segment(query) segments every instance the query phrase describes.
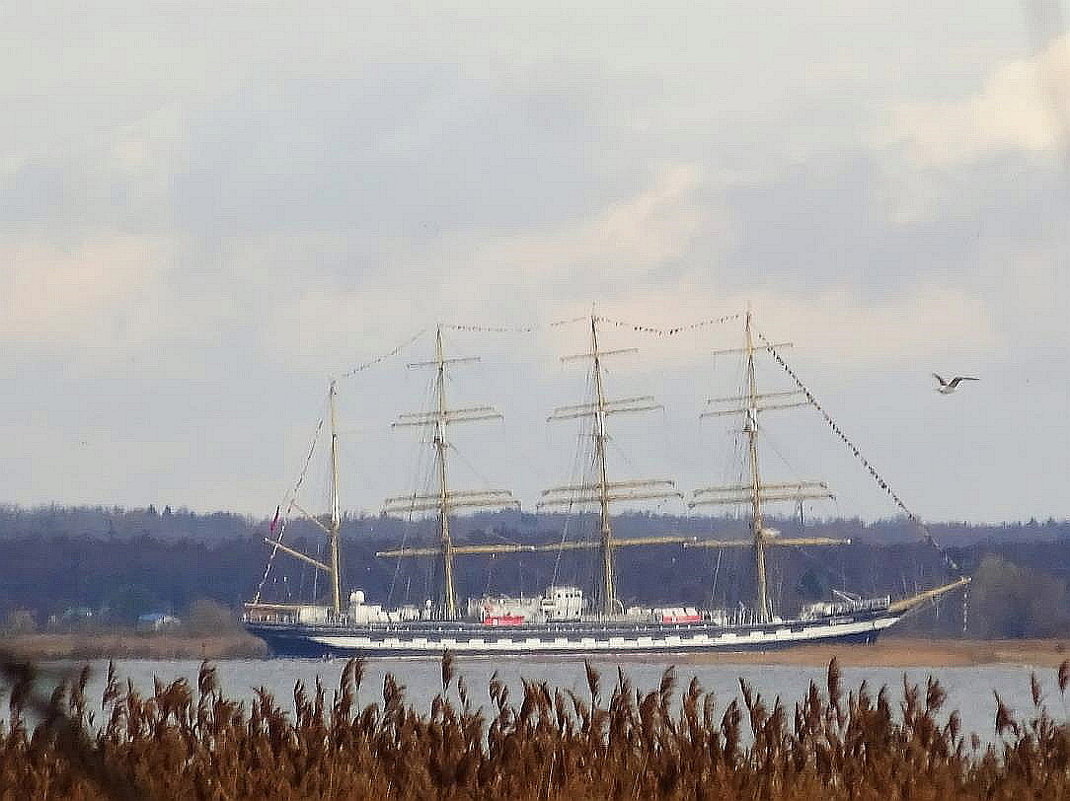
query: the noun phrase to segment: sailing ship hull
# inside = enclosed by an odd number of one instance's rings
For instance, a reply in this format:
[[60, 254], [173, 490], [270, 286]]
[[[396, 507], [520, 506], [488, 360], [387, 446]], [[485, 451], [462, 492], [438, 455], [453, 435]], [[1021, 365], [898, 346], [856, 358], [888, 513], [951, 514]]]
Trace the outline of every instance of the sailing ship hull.
[[576, 623], [490, 627], [475, 623], [434, 623], [425, 621], [403, 624], [358, 626], [262, 622], [246, 622], [249, 632], [265, 641], [274, 656], [311, 658], [334, 657], [438, 657], [446, 650], [466, 656], [559, 656], [693, 654], [721, 652], [769, 651], [809, 644], [872, 643], [886, 629], [898, 622], [900, 616], [885, 609], [817, 619], [779, 621], [763, 625], [724, 626], [707, 622], [672, 625], [636, 623]]

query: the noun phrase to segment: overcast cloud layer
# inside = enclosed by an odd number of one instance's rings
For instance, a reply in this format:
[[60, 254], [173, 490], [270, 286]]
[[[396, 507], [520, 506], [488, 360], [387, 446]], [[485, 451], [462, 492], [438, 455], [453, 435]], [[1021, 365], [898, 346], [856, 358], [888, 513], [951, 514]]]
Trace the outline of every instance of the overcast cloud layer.
[[[961, 3], [887, 4], [865, 11], [853, 3], [600, 4], [376, 3], [112, 3], [75, 11], [60, 3], [0, 4], [0, 93], [7, 122], [0, 130], [0, 354], [2, 502], [179, 506], [269, 514], [299, 472], [329, 375], [375, 357], [435, 321], [519, 327], [587, 314], [669, 327], [753, 307], [763, 331], [796, 344], [787, 356], [844, 428], [913, 509], [926, 519], [986, 521], [1070, 515], [1067, 486], [1070, 445], [1070, 43], [1058, 4], [1039, 2], [962, 7]], [[525, 335], [451, 332], [449, 345], [485, 359], [454, 378], [450, 391], [502, 407], [507, 422], [458, 434], [457, 480], [511, 487], [532, 507], [541, 488], [569, 480], [573, 429], [546, 430], [550, 407], [582, 401], [583, 376], [556, 361], [561, 353], [586, 349], [581, 325]], [[696, 419], [705, 397], [732, 394], [735, 374], [708, 353], [738, 343], [738, 327], [712, 326], [667, 340], [613, 328], [606, 341], [643, 350], [612, 365], [613, 394], [656, 394], [666, 410], [618, 428], [613, 459], [622, 476], [675, 476], [683, 490], [732, 478], [732, 436]], [[388, 430], [391, 415], [420, 406], [426, 377], [404, 373], [403, 359], [341, 382], [348, 509], [376, 510], [383, 496], [413, 489], [416, 441]], [[880, 517], [898, 512], [812, 415], [769, 422], [771, 476], [830, 479], [840, 498], [826, 513]], [[933, 371], [982, 378], [949, 398], [931, 392]], [[431, 344], [425, 336], [404, 357], [426, 358]]]

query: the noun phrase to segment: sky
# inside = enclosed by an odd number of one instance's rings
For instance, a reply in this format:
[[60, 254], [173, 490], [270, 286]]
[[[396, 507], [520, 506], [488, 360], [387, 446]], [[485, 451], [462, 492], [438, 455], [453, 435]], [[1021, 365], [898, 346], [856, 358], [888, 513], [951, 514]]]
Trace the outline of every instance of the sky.
[[[783, 356], [908, 508], [925, 520], [986, 522], [1070, 517], [1070, 48], [1065, 9], [1052, 0], [977, 4], [816, 2], [606, 3], [241, 2], [0, 3], [0, 394], [0, 504], [168, 505], [269, 516], [300, 474], [331, 375], [342, 375], [440, 323], [536, 331], [446, 331], [450, 353], [483, 357], [450, 377], [450, 397], [498, 406], [505, 421], [457, 430], [450, 468], [459, 486], [507, 486], [531, 509], [543, 488], [576, 479], [576, 426], [545, 423], [553, 406], [584, 401], [584, 370], [557, 357], [587, 349], [584, 324], [548, 325], [592, 313], [646, 327], [670, 328], [752, 309], [760, 331], [794, 345]], [[666, 337], [606, 324], [606, 345], [640, 351], [611, 361], [609, 395], [655, 395], [665, 409], [613, 423], [612, 472], [621, 478], [672, 477], [683, 492], [738, 477], [738, 437], [721, 422], [698, 420], [705, 398], [733, 394], [740, 375], [711, 351], [740, 344], [739, 319]], [[403, 367], [432, 353], [427, 333], [399, 356], [339, 381], [343, 507], [374, 512], [385, 496], [420, 489], [428, 448], [389, 422], [427, 400], [426, 374]], [[814, 411], [769, 413], [762, 462], [770, 480], [828, 479], [838, 499], [815, 514], [885, 517], [900, 512]], [[932, 372], [980, 377], [950, 397], [933, 393]], [[792, 388], [784, 371], [766, 364], [760, 376], [771, 392]], [[683, 513], [687, 507], [668, 500], [651, 508]]]

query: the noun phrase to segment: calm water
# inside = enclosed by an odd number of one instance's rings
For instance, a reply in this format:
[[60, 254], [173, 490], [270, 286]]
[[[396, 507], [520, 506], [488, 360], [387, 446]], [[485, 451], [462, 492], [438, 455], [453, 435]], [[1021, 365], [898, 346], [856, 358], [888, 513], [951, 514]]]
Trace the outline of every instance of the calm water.
[[[1025, 666], [996, 666], [926, 669], [844, 668], [844, 692], [868, 682], [873, 694], [883, 685], [888, 685], [894, 706], [902, 697], [903, 676], [923, 686], [929, 674], [938, 677], [948, 696], [944, 711], [959, 710], [965, 731], [978, 733], [985, 741], [994, 737], [995, 691], [1023, 718], [1031, 714], [1030, 675], [1035, 669]], [[765, 697], [768, 706], [778, 694], [789, 708], [803, 698], [811, 680], [824, 687], [825, 668], [812, 667], [745, 665], [683, 665], [677, 665], [678, 693], [695, 675], [706, 690], [716, 693], [718, 711], [739, 694], [738, 680], [743, 677]], [[255, 688], [262, 686], [274, 694], [283, 708], [291, 708], [294, 683], [300, 680], [312, 688], [318, 676], [328, 691], [336, 688], [345, 660], [312, 660], [280, 659], [220, 661], [216, 665], [221, 688], [230, 697], [249, 700]], [[457, 674], [465, 676], [474, 702], [489, 704], [488, 682], [495, 670], [510, 685], [512, 701], [521, 693], [521, 678], [548, 681], [551, 685], [588, 693], [582, 661], [525, 658], [504, 660], [457, 659]], [[380, 700], [384, 675], [390, 671], [406, 689], [406, 697], [418, 710], [427, 711], [441, 684], [440, 662], [431, 660], [369, 661], [358, 701], [362, 704]], [[154, 676], [165, 682], [185, 676], [195, 687], [199, 661], [122, 660], [115, 663], [119, 677], [130, 679], [144, 694], [152, 691]], [[662, 674], [671, 661], [624, 661], [624, 670], [638, 690], [655, 689]], [[1054, 670], [1036, 669], [1050, 713], [1059, 720], [1068, 719], [1067, 707], [1059, 693]], [[87, 698], [98, 703], [107, 670], [107, 661], [91, 662], [93, 671]], [[616, 661], [594, 661], [602, 676], [602, 700], [607, 700], [616, 681]]]

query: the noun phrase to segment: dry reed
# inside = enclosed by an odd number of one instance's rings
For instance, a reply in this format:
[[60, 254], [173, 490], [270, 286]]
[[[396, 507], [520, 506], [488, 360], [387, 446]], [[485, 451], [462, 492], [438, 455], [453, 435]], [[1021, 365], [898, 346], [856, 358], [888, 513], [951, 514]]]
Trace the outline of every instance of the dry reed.
[[[1034, 676], [1032, 713], [1018, 720], [997, 695], [995, 743], [983, 746], [977, 736], [962, 732], [957, 713], [941, 716], [946, 693], [934, 678], [921, 687], [904, 681], [901, 699], [893, 702], [889, 688], [844, 690], [837, 661], [831, 661], [823, 687], [813, 684], [795, 705], [764, 698], [742, 679], [739, 696], [722, 708], [694, 679], [678, 693], [674, 670], [666, 670], [656, 690], [639, 692], [620, 669], [605, 701], [601, 675], [587, 664], [587, 691], [579, 693], [528, 680], [514, 703], [508, 685], [493, 676], [488, 707], [477, 706], [449, 655], [442, 662], [442, 688], [425, 715], [406, 703], [403, 687], [389, 674], [375, 702], [360, 702], [365, 665], [358, 659], [345, 664], [337, 691], [295, 684], [290, 713], [263, 687], [245, 704], [222, 695], [212, 665], [202, 664], [196, 688], [186, 681], [156, 682], [152, 694], [144, 697], [110, 667], [98, 718], [85, 698], [87, 669], [57, 687], [48, 700], [36, 698], [29, 666], [8, 665], [9, 712], [0, 732], [0, 800], [196, 799], [200, 801], [299, 801], [417, 799], [500, 800], [569, 799], [759, 799], [771, 801], [1022, 799], [1070, 798], [1070, 740], [1067, 725], [1049, 716]], [[1060, 693], [1070, 681], [1070, 664], [1058, 671]]]

